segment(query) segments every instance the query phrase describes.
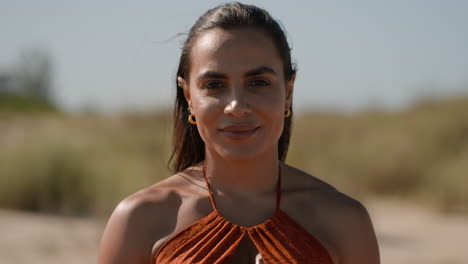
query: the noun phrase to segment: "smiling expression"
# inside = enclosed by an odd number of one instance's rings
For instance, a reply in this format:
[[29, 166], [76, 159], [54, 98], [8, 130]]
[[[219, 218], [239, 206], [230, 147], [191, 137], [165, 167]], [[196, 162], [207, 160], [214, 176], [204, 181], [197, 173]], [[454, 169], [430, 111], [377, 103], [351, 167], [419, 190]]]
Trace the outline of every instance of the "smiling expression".
[[212, 29], [205, 32], [195, 41], [190, 53], [190, 67], [188, 80], [178, 79], [182, 86], [191, 112], [196, 118], [199, 133], [205, 143], [206, 151], [220, 156], [227, 159], [250, 159], [265, 153], [270, 153], [276, 157], [278, 140], [283, 130], [285, 110], [290, 108], [294, 79], [287, 81], [284, 76], [283, 63], [271, 38], [262, 30], [251, 28], [228, 30]]

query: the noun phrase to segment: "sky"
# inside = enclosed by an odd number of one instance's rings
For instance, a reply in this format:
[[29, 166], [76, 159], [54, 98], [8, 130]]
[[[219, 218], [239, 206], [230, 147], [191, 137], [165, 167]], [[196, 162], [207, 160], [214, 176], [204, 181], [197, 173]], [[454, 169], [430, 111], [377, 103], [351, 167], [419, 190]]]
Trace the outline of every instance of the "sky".
[[[264, 8], [284, 25], [292, 49], [292, 56], [299, 69], [294, 92], [294, 110], [316, 109], [321, 110], [351, 111], [375, 107], [399, 109], [423, 98], [468, 94], [468, 0], [427, 0], [281, 1], [242, 1]], [[79, 1], [63, 0], [0, 0], [0, 70], [15, 67], [22, 52], [38, 48], [50, 54], [53, 64], [53, 87], [56, 100], [61, 107], [72, 112], [88, 107], [104, 111], [115, 111], [171, 108], [175, 95], [174, 78], [184, 36], [175, 37], [180, 33], [187, 33], [197, 18], [210, 8], [225, 2], [202, 0], [195, 1], [117, 0], [83, 0]]]

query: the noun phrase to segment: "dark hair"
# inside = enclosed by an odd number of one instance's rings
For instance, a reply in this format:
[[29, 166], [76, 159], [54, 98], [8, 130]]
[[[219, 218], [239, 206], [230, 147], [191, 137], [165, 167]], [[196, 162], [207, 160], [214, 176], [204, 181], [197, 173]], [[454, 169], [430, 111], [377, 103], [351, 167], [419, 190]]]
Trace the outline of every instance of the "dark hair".
[[[191, 29], [182, 49], [176, 80], [177, 91], [173, 116], [174, 120], [173, 135], [173, 152], [169, 161], [173, 163], [172, 168], [176, 173], [205, 160], [205, 145], [199, 134], [196, 126], [188, 123], [188, 118], [189, 114], [188, 103], [184, 95], [183, 88], [177, 83], [177, 77], [181, 77], [188, 80], [190, 61], [190, 51], [197, 38], [201, 36], [205, 31], [216, 28], [220, 28], [226, 30], [247, 27], [261, 29], [271, 37], [283, 62], [284, 74], [286, 80], [291, 80], [296, 73], [296, 69], [291, 61], [290, 48], [283, 30], [279, 23], [265, 10], [252, 5], [245, 5], [237, 2], [233, 2], [219, 6], [209, 10], [198, 19]], [[278, 143], [278, 159], [284, 161], [287, 153], [291, 134], [292, 116], [285, 119], [283, 131]]]

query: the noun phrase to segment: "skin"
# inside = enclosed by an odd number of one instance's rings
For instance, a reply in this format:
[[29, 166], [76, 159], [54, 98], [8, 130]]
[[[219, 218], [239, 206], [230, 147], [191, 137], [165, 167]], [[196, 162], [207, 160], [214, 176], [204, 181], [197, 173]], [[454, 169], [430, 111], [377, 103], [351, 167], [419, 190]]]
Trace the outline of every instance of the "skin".
[[[364, 206], [357, 201], [341, 193], [326, 183], [306, 173], [278, 161], [277, 143], [282, 131], [285, 110], [290, 107], [295, 79], [285, 80], [282, 62], [272, 41], [262, 30], [244, 28], [226, 31], [219, 29], [208, 30], [196, 40], [192, 49], [189, 79], [177, 79], [182, 86], [192, 114], [196, 117], [198, 130], [206, 146], [206, 173], [220, 214], [231, 222], [244, 226], [253, 226], [263, 222], [272, 216], [275, 209], [276, 185], [279, 168], [282, 176], [282, 192], [281, 209], [317, 238], [328, 251], [335, 264], [379, 264], [379, 254], [377, 242], [370, 218]], [[176, 233], [212, 212], [208, 191], [203, 177], [202, 163], [140, 191], [123, 200], [117, 207], [110, 218], [103, 235], [99, 252], [99, 264], [136, 263], [151, 263], [160, 245]], [[247, 240], [237, 250], [233, 263], [253, 263], [258, 252], [251, 242]]]

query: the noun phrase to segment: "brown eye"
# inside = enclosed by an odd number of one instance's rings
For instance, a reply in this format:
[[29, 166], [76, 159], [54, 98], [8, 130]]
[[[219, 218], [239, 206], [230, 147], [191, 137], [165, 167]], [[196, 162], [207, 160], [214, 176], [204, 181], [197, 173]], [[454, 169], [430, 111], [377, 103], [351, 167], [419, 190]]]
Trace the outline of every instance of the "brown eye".
[[223, 83], [219, 81], [209, 81], [211, 82], [207, 82], [204, 86], [204, 88], [209, 89], [218, 89], [223, 87]]
[[256, 79], [258, 80], [253, 80], [250, 82], [250, 86], [267, 86], [271, 84], [267, 81], [262, 79]]

